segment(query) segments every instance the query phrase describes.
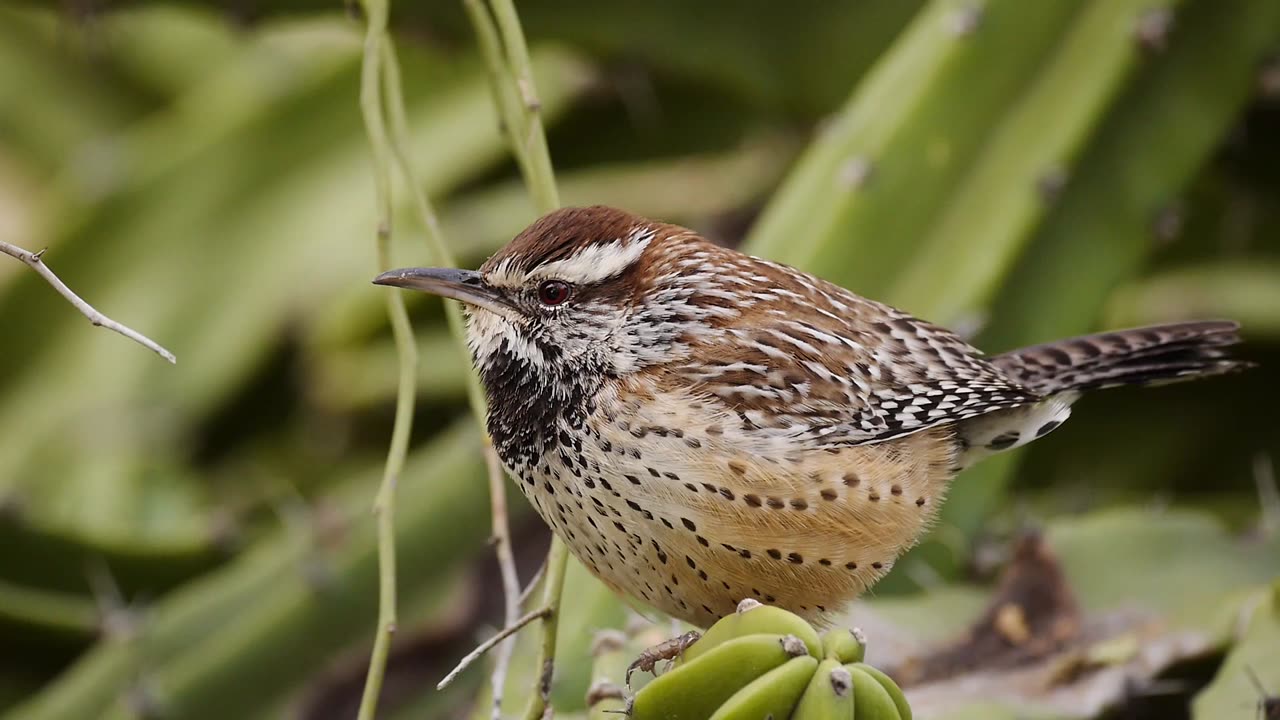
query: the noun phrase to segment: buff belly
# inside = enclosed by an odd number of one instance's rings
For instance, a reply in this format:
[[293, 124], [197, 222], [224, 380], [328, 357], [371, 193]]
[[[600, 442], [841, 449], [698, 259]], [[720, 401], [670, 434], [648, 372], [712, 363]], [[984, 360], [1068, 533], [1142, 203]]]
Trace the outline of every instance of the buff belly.
[[952, 428], [937, 428], [891, 442], [805, 452], [774, 452], [772, 443], [718, 416], [673, 418], [660, 404], [646, 403], [644, 407], [604, 409], [593, 416], [580, 443], [551, 449], [538, 467], [524, 474], [520, 485], [545, 521], [561, 536], [578, 559], [614, 591], [704, 628], [729, 612], [746, 596], [781, 606], [823, 625], [887, 572], [901, 553], [915, 543], [933, 520], [954, 470], [957, 448]]

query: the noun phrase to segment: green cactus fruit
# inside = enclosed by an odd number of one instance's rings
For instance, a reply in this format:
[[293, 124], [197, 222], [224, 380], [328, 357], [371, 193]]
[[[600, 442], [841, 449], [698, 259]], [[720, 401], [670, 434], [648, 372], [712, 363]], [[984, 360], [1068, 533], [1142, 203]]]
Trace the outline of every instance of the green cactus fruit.
[[789, 718], [807, 687], [819, 662], [815, 657], [804, 655], [792, 659], [759, 677], [736, 693], [711, 716], [711, 720], [761, 720], [765, 718]]
[[731, 639], [756, 634], [793, 635], [803, 642], [809, 654], [816, 658], [821, 657], [822, 643], [815, 629], [802, 618], [781, 608], [762, 604], [752, 599], [744, 599], [739, 604], [735, 612], [719, 620], [698, 640], [685, 650], [679, 663], [690, 662]]
[[862, 662], [858, 662], [847, 667], [858, 670], [874, 679], [885, 691], [891, 699], [897, 710], [897, 717], [901, 720], [912, 720], [912, 712], [903, 692], [896, 682], [881, 670]]
[[789, 719], [793, 720], [853, 720], [855, 707], [851, 673], [837, 659], [829, 658], [821, 662]]
[[835, 658], [841, 663], [851, 663], [860, 662], [864, 659], [866, 647], [865, 637], [860, 629], [834, 628], [822, 634], [822, 658]]
[[843, 666], [850, 672], [853, 688], [855, 711], [854, 717], [858, 720], [904, 720], [899, 711], [897, 702], [890, 690], [883, 686], [876, 677], [866, 671], [866, 665], [861, 662]]

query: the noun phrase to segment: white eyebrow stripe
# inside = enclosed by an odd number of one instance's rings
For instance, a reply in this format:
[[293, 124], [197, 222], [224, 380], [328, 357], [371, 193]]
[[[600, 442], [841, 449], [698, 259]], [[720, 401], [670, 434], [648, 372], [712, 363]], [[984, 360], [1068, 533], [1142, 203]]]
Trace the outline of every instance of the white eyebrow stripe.
[[530, 278], [541, 277], [562, 279], [580, 284], [587, 284], [602, 281], [620, 274], [638, 260], [651, 240], [646, 238], [628, 243], [618, 240], [603, 244], [593, 245], [585, 248], [570, 257], [541, 265], [529, 274]]
[[489, 284], [500, 287], [511, 287], [517, 285], [522, 275], [513, 270], [511, 258], [506, 258], [498, 266], [491, 270], [486, 275], [486, 279]]

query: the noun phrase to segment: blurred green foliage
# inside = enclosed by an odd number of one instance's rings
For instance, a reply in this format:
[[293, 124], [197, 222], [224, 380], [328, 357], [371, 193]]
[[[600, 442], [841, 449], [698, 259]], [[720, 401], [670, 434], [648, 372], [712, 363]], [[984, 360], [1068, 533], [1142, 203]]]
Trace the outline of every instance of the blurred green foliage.
[[[98, 3], [90, 16], [24, 6], [0, 6], [0, 239], [35, 250], [90, 303], [175, 350], [177, 367], [89, 324], [23, 265], [0, 257], [0, 713], [4, 718], [341, 716], [341, 704], [306, 703], [365, 648], [377, 601], [370, 506], [390, 427], [396, 361], [373, 271], [371, 170], [357, 104], [361, 24], [324, 3]], [[520, 4], [564, 203], [619, 205], [791, 263], [970, 334], [990, 352], [1108, 327], [1222, 315], [1240, 320], [1258, 369], [1246, 375], [1155, 391], [1115, 391], [1080, 404], [1075, 421], [1025, 452], [990, 461], [957, 480], [938, 529], [876, 592], [932, 618], [943, 602], [961, 623], [976, 607], [944, 583], [982, 576], [984, 551], [1024, 522], [1071, 528], [1063, 517], [1129, 503], [1194, 505], [1198, 521], [1175, 515], [1150, 557], [1130, 552], [1114, 583], [1165, 560], [1162, 593], [1228, 594], [1266, 577], [1267, 557], [1202, 528], [1210, 512], [1235, 533], [1266, 534], [1256, 491], [1280, 445], [1280, 100], [1280, 6], [1271, 0], [1059, 0], [629, 3], [533, 0]], [[533, 208], [505, 151], [464, 15], [457, 3], [400, 3], [394, 7], [416, 164], [460, 261], [474, 266], [532, 219]], [[481, 614], [445, 611], [476, 582], [488, 522], [477, 441], [463, 421], [465, 356], [448, 338], [437, 302], [410, 296], [422, 350], [415, 455], [401, 488], [401, 581], [409, 639], [450, 638], [464, 649]], [[562, 708], [581, 707], [592, 630], [621, 622], [624, 607], [574, 568], [555, 699]], [[457, 647], [428, 643], [434, 662], [396, 692], [403, 717], [462, 712], [474, 683], [443, 696], [427, 690]], [[398, 192], [396, 262], [418, 265], [424, 256], [405, 192]], [[1067, 540], [1074, 576], [1124, 534], [1113, 527], [1099, 544]], [[1200, 569], [1239, 552], [1253, 559], [1245, 570], [1196, 588]], [[1239, 681], [1221, 676], [1203, 707], [1229, 707]], [[1167, 610], [1155, 592], [1133, 596]]]

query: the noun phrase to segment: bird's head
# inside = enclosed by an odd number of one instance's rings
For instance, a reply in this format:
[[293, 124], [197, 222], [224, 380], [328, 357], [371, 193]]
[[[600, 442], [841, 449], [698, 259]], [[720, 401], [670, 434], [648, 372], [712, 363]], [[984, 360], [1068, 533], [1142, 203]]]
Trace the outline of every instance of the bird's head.
[[678, 359], [687, 349], [688, 331], [699, 315], [689, 302], [709, 266], [707, 253], [719, 250], [686, 229], [647, 220], [617, 209], [597, 206], [556, 210], [535, 222], [475, 271], [443, 268], [412, 268], [389, 271], [375, 278], [374, 283], [422, 291], [461, 301], [468, 310], [468, 339], [475, 362], [483, 374], [517, 365], [524, 371], [544, 377], [589, 374], [619, 377], [658, 363]]

